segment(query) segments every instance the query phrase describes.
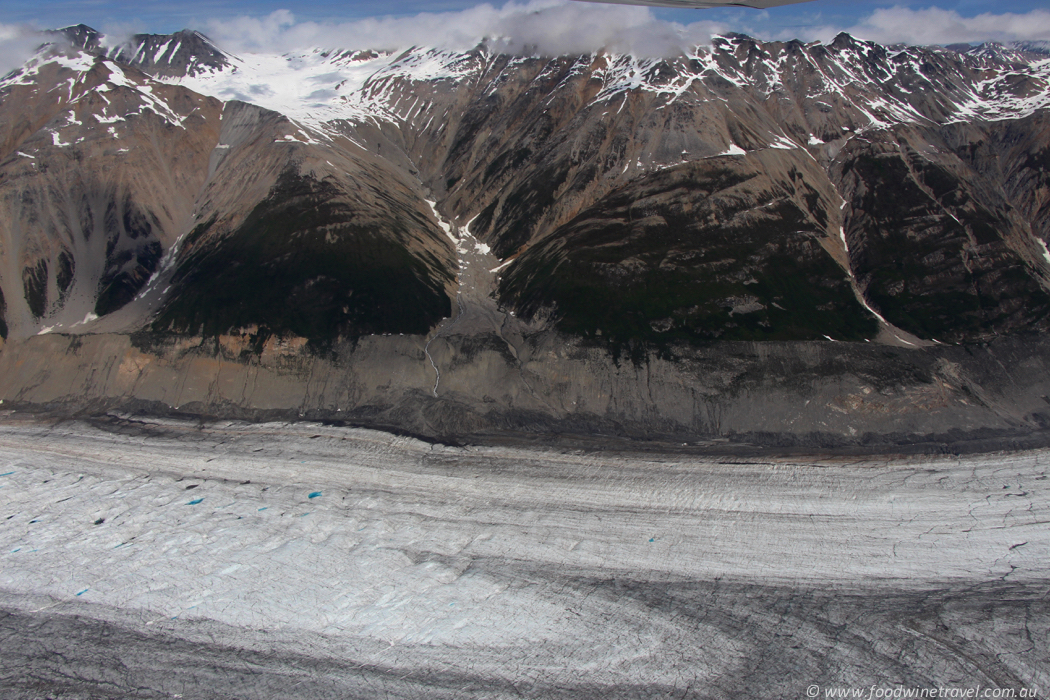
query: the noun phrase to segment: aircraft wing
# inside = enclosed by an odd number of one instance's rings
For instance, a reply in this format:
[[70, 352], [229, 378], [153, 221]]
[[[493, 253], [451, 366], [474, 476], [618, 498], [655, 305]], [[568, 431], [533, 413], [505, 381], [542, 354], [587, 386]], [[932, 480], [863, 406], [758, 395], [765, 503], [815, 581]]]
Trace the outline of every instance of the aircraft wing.
[[583, 0], [581, 1], [654, 6], [681, 8], [712, 8], [736, 6], [764, 9], [777, 6], [807, 2], [812, 0]]

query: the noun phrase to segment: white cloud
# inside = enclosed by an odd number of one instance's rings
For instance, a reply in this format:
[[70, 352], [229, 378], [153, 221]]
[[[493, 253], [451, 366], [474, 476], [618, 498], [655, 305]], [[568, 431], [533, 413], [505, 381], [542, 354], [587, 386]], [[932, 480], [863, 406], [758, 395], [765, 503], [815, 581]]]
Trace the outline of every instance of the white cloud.
[[37, 47], [45, 41], [38, 31], [27, 26], [0, 24], [0, 77], [21, 66], [32, 54]]
[[1034, 10], [1023, 14], [1011, 13], [998, 14], [986, 13], [971, 17], [963, 17], [953, 10], [931, 8], [916, 10], [898, 6], [876, 11], [863, 22], [849, 31], [859, 37], [883, 43], [940, 44], [992, 41], [1043, 40], [1050, 39], [1050, 10]]
[[[885, 44], [904, 43], [914, 45], [927, 45], [995, 41], [1004, 42], [1032, 40], [1050, 40], [1050, 10], [1035, 10], [1025, 13], [982, 14], [966, 18], [956, 11], [933, 7], [921, 9], [899, 6], [876, 10], [859, 22], [851, 26], [816, 25], [787, 32], [776, 30], [764, 35], [782, 39], [793, 38], [828, 41], [842, 31], [859, 38]], [[760, 29], [756, 34], [763, 35]]]
[[298, 22], [291, 11], [280, 10], [263, 17], [244, 16], [230, 20], [208, 22], [206, 31], [219, 45], [232, 51], [287, 51], [298, 48], [317, 47], [356, 49], [400, 49], [415, 45], [459, 49], [474, 48], [483, 38], [504, 52], [553, 55], [588, 53], [602, 49], [644, 56], [666, 56], [679, 54], [699, 44], [708, 44], [712, 35], [726, 30], [725, 26], [710, 21], [684, 25], [658, 20], [648, 8], [616, 5], [598, 5], [560, 0], [532, 0], [525, 3], [510, 2], [498, 8], [486, 3], [459, 12], [427, 13], [405, 18], [372, 18], [341, 23]]
[[108, 23], [100, 28], [102, 35], [101, 43], [104, 48], [108, 49], [132, 43], [134, 34], [147, 33], [148, 30], [139, 21], [129, 21], [131, 22], [112, 23]]
[[644, 56], [672, 56], [709, 43], [712, 35], [734, 30], [766, 39], [793, 39], [829, 41], [840, 32], [885, 44], [904, 43], [920, 45], [991, 41], [1050, 40], [1050, 10], [962, 17], [957, 11], [931, 7], [922, 9], [900, 6], [877, 9], [854, 25], [823, 24], [818, 20], [784, 29], [770, 13], [745, 12], [726, 23], [703, 21], [687, 25], [659, 20], [648, 7], [592, 4], [565, 0], [527, 0], [498, 7], [485, 3], [457, 12], [425, 13], [410, 17], [383, 17], [335, 23], [299, 21], [291, 11], [282, 9], [262, 17], [247, 16], [206, 22], [206, 31], [219, 45], [234, 52], [271, 51], [283, 52], [308, 47], [359, 49], [402, 49], [411, 46], [432, 46], [463, 50], [475, 47], [483, 38], [503, 52], [552, 55], [588, 53], [602, 49]]

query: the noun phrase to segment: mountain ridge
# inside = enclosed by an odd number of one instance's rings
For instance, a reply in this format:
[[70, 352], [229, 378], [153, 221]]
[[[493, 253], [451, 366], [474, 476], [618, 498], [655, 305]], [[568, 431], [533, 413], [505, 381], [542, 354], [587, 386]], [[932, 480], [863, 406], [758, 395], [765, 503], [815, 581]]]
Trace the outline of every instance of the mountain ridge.
[[[315, 362], [362, 363], [383, 375], [402, 351], [419, 366], [381, 392], [351, 390], [332, 405], [398, 415], [424, 432], [442, 429], [417, 425], [409, 397], [428, 396], [446, 410], [499, 424], [520, 409], [605, 425], [614, 407], [592, 396], [587, 407], [556, 394], [616, 375], [623, 360], [642, 368], [663, 357], [698, 402], [738, 406], [743, 385], [710, 385], [680, 368], [706, 366], [735, 377], [735, 361], [711, 359], [733, 343], [829, 344], [829, 352], [868, 342], [941, 357], [949, 346], [979, 347], [1002, 337], [1041, 338], [1050, 323], [1050, 180], [1050, 60], [1035, 52], [884, 47], [841, 34], [829, 43], [760, 42], [733, 34], [673, 59], [644, 59], [609, 53], [556, 57], [506, 55], [481, 45], [466, 53], [423, 47], [394, 52], [317, 49], [282, 55], [227, 55], [195, 32], [137, 38], [116, 48], [81, 26], [66, 29], [71, 46], [51, 45], [0, 84], [0, 200], [7, 223], [0, 245], [0, 312], [12, 359], [50, 334], [135, 337], [139, 361], [192, 370], [179, 357], [210, 351], [244, 369], [275, 362], [292, 387], [330, 373]], [[932, 385], [951, 386], [938, 431], [961, 419], [972, 396], [1007, 392], [938, 371], [900, 379], [899, 392], [917, 407]], [[668, 431], [718, 429], [672, 418], [675, 400], [644, 391], [622, 419], [639, 426], [658, 413]], [[1037, 403], [1017, 417], [999, 399], [981, 402], [985, 423], [1024, 431], [1039, 426]], [[556, 389], [536, 353], [554, 341], [575, 348], [567, 385]], [[797, 401], [826, 381], [851, 383], [849, 363], [830, 363], [809, 389], [797, 385], [777, 400]], [[249, 394], [235, 400], [215, 385], [215, 406], [254, 405]], [[787, 350], [767, 371], [777, 376], [795, 363]], [[863, 418], [877, 434], [894, 421], [868, 413]], [[805, 430], [816, 430], [836, 410], [828, 403]], [[626, 398], [642, 390], [634, 378], [620, 388]], [[383, 344], [399, 347], [383, 370]], [[79, 366], [72, 348], [55, 361]], [[758, 352], [745, 375], [767, 363]], [[1037, 341], [1028, 363], [1043, 363]]]
[[[305, 63], [311, 57], [322, 70], [342, 66], [346, 73], [330, 72], [313, 78], [306, 67], [308, 90], [324, 80], [339, 79], [335, 90], [313, 89], [308, 96], [327, 101], [330, 113], [317, 117], [314, 108], [306, 105], [312, 119], [286, 109], [297, 131], [287, 138], [310, 146], [342, 137], [389, 162], [392, 156], [379, 154], [385, 140], [395, 148], [393, 167], [408, 171], [409, 176], [440, 163], [445, 172], [421, 172], [418, 185], [434, 193], [443, 190], [456, 219], [470, 218], [486, 240], [497, 227], [500, 232], [489, 242], [500, 257], [516, 256], [546, 237], [542, 230], [565, 225], [580, 208], [562, 206], [581, 197], [596, 203], [608, 193], [661, 170], [682, 167], [708, 157], [745, 158], [766, 148], [808, 153], [808, 158], [823, 158], [840, 143], [850, 147], [860, 134], [896, 130], [940, 119], [946, 127], [960, 115], [981, 119], [1021, 118], [1039, 110], [1047, 98], [1046, 77], [1038, 63], [1028, 77], [1018, 74], [1012, 64], [1003, 64], [1012, 81], [1008, 91], [998, 88], [981, 61], [995, 60], [984, 45], [975, 48], [968, 61], [951, 63], [941, 55], [908, 48], [892, 53], [882, 47], [841, 34], [829, 45], [776, 42], [764, 44], [739, 34], [715, 39], [710, 51], [695, 50], [692, 56], [671, 60], [642, 60], [605, 54], [551, 59], [489, 55], [483, 46], [464, 54], [423, 48], [388, 54], [315, 51], [283, 58], [285, 64]], [[636, 156], [612, 152], [615, 163], [596, 164], [564, 181], [574, 166], [563, 162], [529, 164], [534, 149], [497, 144], [487, 151], [495, 156], [481, 166], [458, 155], [473, 126], [468, 119], [479, 119], [494, 96], [502, 94], [524, 107], [536, 87], [549, 98], [527, 112], [533, 131], [520, 136], [535, 144], [546, 139], [549, 157], [562, 158], [548, 149], [565, 137], [579, 142], [581, 130], [571, 123], [621, 99], [617, 114], [630, 102], [647, 104], [649, 113], [687, 102], [685, 118], [664, 119], [656, 134], [645, 134], [645, 122], [629, 121], [645, 140]], [[259, 84], [251, 83], [253, 66], [214, 47], [200, 34], [187, 30], [171, 35], [139, 35], [117, 48], [104, 49], [102, 35], [81, 24], [58, 32], [94, 52], [96, 61], [138, 66], [154, 79], [225, 97], [237, 88], [236, 80], [247, 80], [245, 92], [260, 91]], [[735, 111], [712, 112], [710, 105], [742, 91], [741, 86], [767, 97], [772, 94], [793, 95], [796, 102], [809, 100], [818, 110], [805, 113], [776, 110], [751, 114], [746, 129]], [[446, 124], [434, 125], [434, 114], [422, 121], [424, 111], [438, 111], [444, 101], [461, 99], [464, 93], [476, 102], [459, 128], [458, 144], [439, 134]], [[475, 211], [464, 210], [459, 189], [486, 197], [507, 187], [506, 178], [528, 198], [511, 207], [505, 197]], [[563, 181], [561, 187], [582, 192], [553, 201], [530, 181], [521, 183], [521, 166], [546, 168], [543, 178]], [[542, 298], [523, 289], [517, 256], [500, 287], [508, 298]], [[858, 303], [870, 309], [867, 278], [858, 280], [847, 263], [844, 271]], [[1036, 249], [1016, 241], [1011, 252], [1045, 278]], [[825, 235], [834, 247], [834, 226], [829, 224], [829, 204], [814, 212], [803, 202], [800, 209], [820, 227], [831, 228]], [[402, 91], [423, 85], [432, 93], [429, 105], [417, 95], [404, 114]], [[941, 99], [929, 100], [914, 82], [922, 81], [954, 99], [954, 111]], [[525, 93], [501, 83], [522, 72], [533, 77]], [[626, 145], [601, 124], [581, 128], [599, 129], [608, 146], [621, 151]], [[831, 256], [840, 263], [850, 255], [849, 233], [843, 228], [838, 233], [842, 250]], [[557, 115], [549, 108], [568, 98], [561, 123], [551, 134], [543, 134]], [[688, 126], [701, 120], [712, 123], [717, 129], [690, 138]], [[549, 297], [543, 305], [534, 300], [522, 308], [531, 315], [558, 302]], [[516, 134], [515, 124], [490, 123], [490, 133]], [[861, 100], [832, 93], [848, 85], [860, 90]], [[892, 99], [864, 94], [891, 82], [897, 85], [884, 94]], [[828, 124], [819, 112], [838, 109], [838, 124]], [[876, 305], [871, 314], [883, 325], [894, 325]], [[747, 289], [738, 288], [725, 299], [752, 298]], [[937, 71], [916, 60], [924, 55], [923, 61], [941, 60]], [[196, 61], [199, 52], [209, 61], [217, 55], [223, 60], [209, 64]], [[806, 93], [815, 90], [829, 98], [815, 101]], [[979, 109], [972, 105], [982, 92], [988, 97]], [[908, 332], [920, 337], [924, 330], [913, 323]], [[446, 120], [453, 114], [453, 104], [444, 104]], [[863, 248], [865, 241], [853, 240], [853, 251]], [[620, 179], [609, 172], [624, 165]], [[788, 74], [797, 76], [792, 86], [783, 77]], [[597, 120], [605, 120], [609, 113], [599, 110]], [[880, 304], [891, 308], [894, 300], [886, 298]], [[829, 190], [827, 202], [841, 194]], [[810, 196], [817, 197], [809, 177]], [[943, 323], [933, 331], [944, 333]], [[466, 157], [478, 160], [476, 151]]]

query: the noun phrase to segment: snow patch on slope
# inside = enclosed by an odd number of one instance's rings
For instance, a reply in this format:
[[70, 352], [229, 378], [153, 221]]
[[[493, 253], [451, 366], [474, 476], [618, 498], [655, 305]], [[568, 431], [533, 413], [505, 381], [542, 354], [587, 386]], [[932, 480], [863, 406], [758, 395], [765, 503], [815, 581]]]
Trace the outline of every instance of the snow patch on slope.
[[299, 124], [320, 134], [329, 133], [328, 124], [339, 119], [357, 122], [378, 119], [394, 121], [409, 114], [420, 105], [414, 104], [404, 109], [398, 87], [415, 82], [460, 81], [471, 73], [470, 61], [460, 54], [432, 49], [414, 49], [403, 53], [349, 52], [316, 49], [283, 55], [254, 53], [230, 57], [230, 66], [224, 69], [204, 72], [194, 76], [163, 78], [165, 82], [177, 84], [224, 101], [237, 100], [252, 103], [283, 114]]
[[1046, 242], [1041, 239], [1037, 238], [1037, 240], [1041, 246], [1044, 259], [1050, 264], [1050, 249], [1047, 245]]

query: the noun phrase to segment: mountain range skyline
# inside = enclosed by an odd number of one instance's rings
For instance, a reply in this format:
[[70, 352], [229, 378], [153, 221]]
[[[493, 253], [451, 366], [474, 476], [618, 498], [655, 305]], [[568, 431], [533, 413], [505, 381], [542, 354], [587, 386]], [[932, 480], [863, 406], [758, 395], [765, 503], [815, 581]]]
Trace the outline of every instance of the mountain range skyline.
[[884, 44], [905, 43], [915, 45], [1050, 40], [1050, 14], [1041, 3], [1028, 0], [988, 1], [872, 2], [820, 0], [761, 11], [744, 8], [686, 10], [574, 2], [567, 0], [531, 0], [527, 2], [479, 3], [474, 0], [447, 0], [436, 3], [406, 2], [393, 7], [371, 0], [346, 3], [319, 1], [290, 7], [282, 2], [181, 3], [174, 5], [70, 1], [27, 4], [0, 1], [0, 56], [13, 45], [26, 44], [27, 33], [84, 23], [116, 38], [139, 33], [165, 34], [188, 28], [205, 33], [221, 48], [235, 52], [290, 50], [316, 46], [357, 49], [406, 48], [417, 45], [463, 48], [483, 37], [497, 36], [553, 54], [571, 52], [581, 45], [598, 47], [616, 43], [636, 53], [669, 55], [682, 48], [709, 42], [712, 36], [735, 32], [766, 40], [829, 41], [840, 32]]
[[[496, 425], [530, 426], [570, 417], [588, 429], [689, 436], [761, 431], [865, 440], [835, 398], [846, 391], [864, 411], [864, 431], [925, 437], [964, 425], [1023, 433], [1039, 427], [1050, 386], [1039, 379], [1050, 298], [1046, 187], [1050, 60], [1043, 46], [888, 47], [841, 34], [829, 42], [763, 42], [733, 33], [675, 58], [644, 58], [613, 50], [554, 57], [510, 52], [499, 38], [461, 50], [422, 47], [393, 51], [311, 49], [230, 54], [194, 31], [136, 36], [130, 44], [110, 45], [81, 24], [1, 82], [0, 183], [4, 361], [19, 367], [3, 395], [31, 401], [54, 380], [75, 404], [152, 401], [175, 410], [293, 410], [298, 417], [356, 419], [431, 435], [460, 437]], [[263, 365], [274, 380], [235, 379]], [[1026, 367], [1024, 388], [999, 368]], [[988, 344], [998, 356], [969, 355]], [[768, 391], [788, 393], [767, 405]]]

